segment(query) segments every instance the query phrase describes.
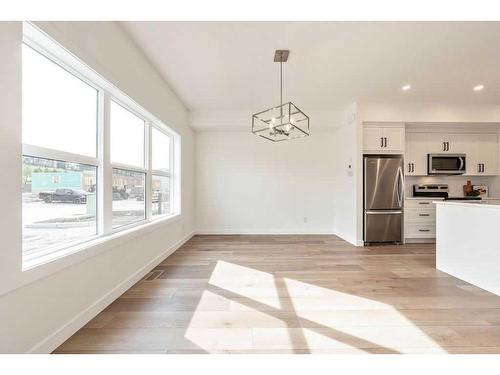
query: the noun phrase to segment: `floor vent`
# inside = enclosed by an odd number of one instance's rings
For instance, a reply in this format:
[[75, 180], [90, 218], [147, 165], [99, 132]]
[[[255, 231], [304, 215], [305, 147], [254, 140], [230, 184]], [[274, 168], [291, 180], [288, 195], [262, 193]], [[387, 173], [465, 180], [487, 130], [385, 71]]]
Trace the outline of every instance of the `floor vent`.
[[164, 271], [162, 270], [154, 270], [147, 274], [143, 280], [144, 281], [151, 281], [156, 280], [159, 276], [163, 274]]

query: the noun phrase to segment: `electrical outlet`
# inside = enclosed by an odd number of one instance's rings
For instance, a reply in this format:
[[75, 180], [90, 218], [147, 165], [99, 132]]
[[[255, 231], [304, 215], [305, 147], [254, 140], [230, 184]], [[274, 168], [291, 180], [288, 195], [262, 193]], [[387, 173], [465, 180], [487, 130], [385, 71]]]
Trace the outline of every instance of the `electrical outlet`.
[[306, 217], [303, 218], [304, 223], [307, 223], [308, 222], [308, 218]]

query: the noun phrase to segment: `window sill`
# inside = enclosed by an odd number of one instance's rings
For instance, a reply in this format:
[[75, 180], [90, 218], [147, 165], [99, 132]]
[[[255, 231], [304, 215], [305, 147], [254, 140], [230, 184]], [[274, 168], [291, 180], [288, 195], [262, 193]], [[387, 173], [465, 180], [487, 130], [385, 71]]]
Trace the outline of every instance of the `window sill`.
[[160, 217], [134, 223], [124, 227], [118, 228], [109, 234], [97, 237], [85, 242], [72, 246], [48, 253], [47, 255], [38, 256], [34, 259], [23, 260], [22, 271], [24, 272], [41, 270], [45, 268], [51, 273], [99, 254], [99, 253], [127, 242], [137, 237], [142, 236], [154, 230], [163, 225], [181, 220], [182, 216], [178, 213], [165, 217]]

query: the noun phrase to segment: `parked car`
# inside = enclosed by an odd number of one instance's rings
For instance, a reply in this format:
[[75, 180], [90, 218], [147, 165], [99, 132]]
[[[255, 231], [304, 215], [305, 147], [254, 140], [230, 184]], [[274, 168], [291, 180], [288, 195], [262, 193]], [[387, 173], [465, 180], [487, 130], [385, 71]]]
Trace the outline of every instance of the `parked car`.
[[[159, 199], [159, 192], [155, 190], [155, 191], [152, 192], [152, 203], [158, 203]], [[138, 195], [136, 197], [137, 202], [138, 201], [144, 201], [144, 193], [142, 193]]]
[[126, 200], [129, 198], [129, 194], [127, 192], [125, 188], [121, 188], [113, 187], [113, 200]]
[[56, 202], [69, 202], [77, 204], [82, 204], [86, 203], [89, 193], [82, 190], [63, 188], [65, 189], [57, 189], [53, 192], [39, 192], [39, 199], [40, 199], [47, 203]]

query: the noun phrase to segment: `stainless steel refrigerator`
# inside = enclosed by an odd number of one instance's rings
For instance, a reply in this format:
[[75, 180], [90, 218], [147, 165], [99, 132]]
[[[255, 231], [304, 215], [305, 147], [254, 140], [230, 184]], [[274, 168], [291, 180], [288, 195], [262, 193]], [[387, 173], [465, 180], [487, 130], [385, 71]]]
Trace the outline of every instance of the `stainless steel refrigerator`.
[[402, 157], [396, 156], [365, 155], [364, 158], [364, 239], [365, 243], [395, 242], [399, 243], [403, 242], [403, 213], [404, 191], [403, 162]]

